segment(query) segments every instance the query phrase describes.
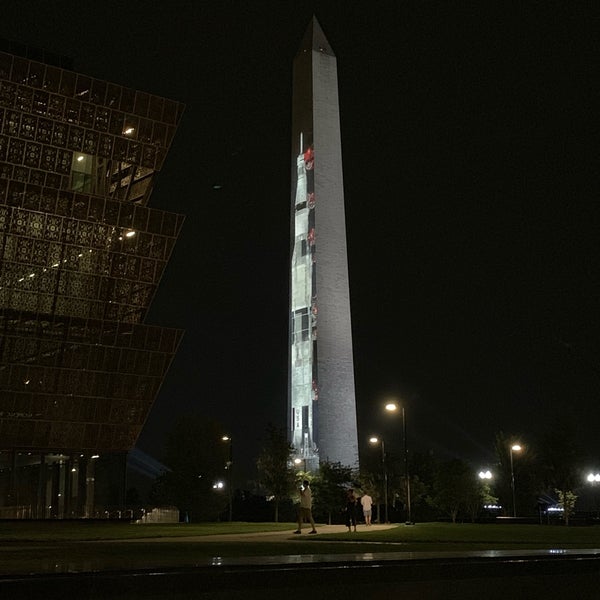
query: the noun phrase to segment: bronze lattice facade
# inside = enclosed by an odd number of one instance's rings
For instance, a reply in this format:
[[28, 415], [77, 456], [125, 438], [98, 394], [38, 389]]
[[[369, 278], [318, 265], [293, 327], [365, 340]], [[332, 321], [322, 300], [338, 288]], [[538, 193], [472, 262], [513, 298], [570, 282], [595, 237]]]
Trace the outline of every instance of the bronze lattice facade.
[[183, 216], [146, 207], [156, 173], [160, 171], [183, 110], [182, 104], [30, 59], [0, 52], [0, 516], [64, 517], [93, 516], [98, 501], [94, 500], [95, 465], [99, 457], [124, 453], [134, 446], [181, 338], [182, 331], [143, 324], [144, 319], [181, 228]]

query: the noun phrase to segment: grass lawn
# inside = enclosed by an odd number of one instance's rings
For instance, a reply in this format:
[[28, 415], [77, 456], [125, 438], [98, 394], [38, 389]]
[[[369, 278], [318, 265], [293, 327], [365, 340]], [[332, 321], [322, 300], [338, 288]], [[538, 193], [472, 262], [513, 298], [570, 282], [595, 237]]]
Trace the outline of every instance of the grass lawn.
[[[293, 525], [268, 523], [233, 523], [170, 525], [137, 525], [87, 522], [24, 522], [0, 522], [0, 574], [82, 571], [110, 569], [190, 566], [201, 564], [214, 557], [256, 556], [407, 551], [411, 552], [503, 549], [600, 548], [600, 527], [573, 527], [538, 525], [466, 524], [426, 523], [410, 526], [402, 525], [383, 531], [369, 531], [363, 526], [357, 533], [323, 534], [262, 542], [211, 541], [210, 535], [224, 533], [249, 533], [261, 531], [292, 531]], [[204, 536], [202, 540], [148, 542], [149, 537], [174, 538], [182, 536]], [[134, 541], [121, 543], [125, 539]]]

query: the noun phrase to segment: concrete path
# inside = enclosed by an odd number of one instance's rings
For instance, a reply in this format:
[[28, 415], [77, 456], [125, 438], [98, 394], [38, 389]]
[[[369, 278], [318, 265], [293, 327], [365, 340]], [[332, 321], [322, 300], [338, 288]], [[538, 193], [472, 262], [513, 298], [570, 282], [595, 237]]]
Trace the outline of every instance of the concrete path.
[[[227, 542], [229, 541], [254, 543], [261, 542], [281, 542], [290, 539], [318, 539], [318, 535], [309, 535], [310, 526], [304, 526], [301, 534], [294, 534], [294, 524], [290, 524], [290, 530], [263, 532], [222, 534], [195, 536], [171, 537], [144, 538], [144, 542], [197, 542], [201, 541], [212, 542]], [[318, 534], [324, 534], [331, 533], [347, 535], [348, 541], [352, 541], [354, 533], [348, 531], [346, 525], [317, 525], [317, 530]], [[357, 529], [359, 533], [388, 529], [396, 527], [396, 524], [374, 524], [368, 527], [364, 525], [358, 525]], [[138, 542], [139, 544], [140, 539], [129, 539], [125, 540], [118, 540], [124, 542]]]

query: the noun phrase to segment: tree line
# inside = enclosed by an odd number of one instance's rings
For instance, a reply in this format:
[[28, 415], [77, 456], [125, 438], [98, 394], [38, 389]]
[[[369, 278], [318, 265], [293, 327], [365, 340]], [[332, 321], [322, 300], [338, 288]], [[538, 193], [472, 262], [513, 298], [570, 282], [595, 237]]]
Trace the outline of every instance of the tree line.
[[[565, 509], [564, 516], [567, 522], [574, 509], [577, 488], [581, 479], [581, 456], [574, 431], [562, 422], [547, 432], [536, 444], [530, 443], [510, 462], [510, 444], [524, 437], [498, 432], [495, 441], [495, 461], [491, 466], [493, 479], [480, 479], [477, 473], [479, 468], [458, 457], [442, 459], [426, 452], [409, 454], [409, 465], [412, 517], [416, 521], [447, 519], [453, 521], [471, 521], [498, 514], [511, 515], [513, 508], [520, 517], [537, 515], [543, 502], [551, 498]], [[367, 493], [372, 496], [375, 505], [374, 520], [383, 520], [386, 488], [389, 519], [396, 522], [405, 521], [407, 514], [405, 466], [401, 453], [388, 452], [385, 456], [385, 473], [381, 458], [372, 453], [364, 456], [359, 469], [337, 463], [322, 462], [316, 472], [303, 472], [293, 464], [294, 449], [289, 443], [284, 430], [271, 425], [267, 428], [256, 464], [258, 476], [251, 492], [236, 492], [237, 501], [245, 500], [247, 508], [254, 503], [256, 512], [275, 520], [294, 521], [299, 485], [304, 478], [310, 480], [313, 493], [315, 517], [322, 522], [344, 522], [345, 491], [351, 486], [360, 495]], [[155, 481], [150, 497], [151, 503], [177, 506], [191, 521], [224, 519], [231, 494], [215, 493], [214, 482], [224, 477], [224, 467], [230, 458], [227, 445], [220, 443], [224, 429], [217, 423], [194, 415], [177, 422], [167, 440], [164, 463], [170, 468]], [[265, 497], [269, 502], [259, 502], [255, 497]]]

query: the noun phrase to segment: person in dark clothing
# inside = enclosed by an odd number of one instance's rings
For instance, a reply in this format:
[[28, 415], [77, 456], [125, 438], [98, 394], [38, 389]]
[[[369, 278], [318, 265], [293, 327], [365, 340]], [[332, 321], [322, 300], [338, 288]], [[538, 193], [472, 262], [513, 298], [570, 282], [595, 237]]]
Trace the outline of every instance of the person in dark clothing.
[[356, 532], [357, 514], [357, 498], [352, 488], [347, 490], [346, 501], [346, 525], [348, 528], [348, 532], [351, 532], [353, 526], [353, 531]]

